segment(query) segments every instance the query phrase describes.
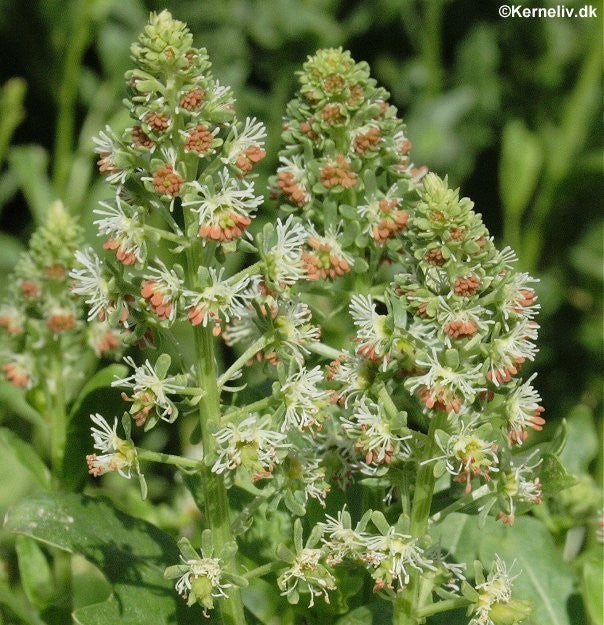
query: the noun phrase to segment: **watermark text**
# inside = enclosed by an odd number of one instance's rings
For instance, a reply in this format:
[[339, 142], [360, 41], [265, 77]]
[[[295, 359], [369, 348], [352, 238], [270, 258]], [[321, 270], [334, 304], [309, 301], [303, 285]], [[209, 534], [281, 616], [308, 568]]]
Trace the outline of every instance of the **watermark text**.
[[529, 7], [519, 4], [504, 4], [499, 7], [499, 15], [503, 18], [597, 18], [597, 8], [592, 5], [585, 5], [581, 7], [568, 7], [564, 5], [558, 5], [551, 7]]

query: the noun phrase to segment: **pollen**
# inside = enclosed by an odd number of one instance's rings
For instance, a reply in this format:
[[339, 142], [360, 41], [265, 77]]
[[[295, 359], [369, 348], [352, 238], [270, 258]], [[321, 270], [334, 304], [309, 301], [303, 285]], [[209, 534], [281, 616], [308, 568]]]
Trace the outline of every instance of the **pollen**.
[[163, 195], [168, 195], [174, 197], [178, 194], [184, 182], [183, 178], [179, 174], [175, 172], [171, 164], [166, 164], [158, 169], [154, 174], [153, 179], [153, 184], [156, 191]]
[[287, 196], [290, 201], [298, 206], [304, 206], [308, 201], [308, 195], [300, 185], [296, 183], [295, 177], [293, 173], [288, 171], [282, 171], [277, 173], [277, 183], [282, 192]]
[[236, 165], [240, 168], [245, 175], [252, 170], [253, 166], [266, 156], [266, 151], [257, 145], [254, 145], [249, 147], [240, 154], [236, 160]]
[[425, 260], [429, 263], [436, 266], [441, 266], [445, 264], [446, 260], [443, 255], [441, 248], [432, 248], [427, 251], [424, 256]]
[[203, 102], [205, 95], [203, 90], [199, 88], [196, 88], [184, 94], [181, 98], [179, 103], [182, 108], [190, 112], [195, 110], [199, 108]]
[[460, 277], [455, 280], [454, 287], [454, 291], [457, 295], [464, 296], [471, 296], [475, 294], [478, 290], [480, 286], [481, 282], [479, 277], [475, 275], [471, 274], [464, 277]]
[[380, 132], [378, 128], [372, 127], [366, 132], [356, 136], [353, 143], [354, 149], [358, 154], [363, 154], [367, 151], [376, 149], [379, 143], [380, 137]]
[[75, 325], [75, 318], [72, 312], [58, 312], [51, 315], [47, 321], [47, 325], [50, 330], [56, 334], [58, 334], [73, 329]]
[[161, 113], [154, 113], [152, 112], [147, 114], [145, 118], [145, 122], [152, 130], [156, 132], [161, 133], [167, 130], [170, 124], [170, 119], [167, 114]]
[[321, 169], [320, 176], [322, 184], [328, 189], [339, 185], [345, 188], [351, 188], [355, 186], [357, 181], [357, 175], [350, 171], [350, 164], [344, 156], [340, 154], [336, 156], [335, 162], [329, 163]]
[[188, 133], [185, 145], [185, 150], [195, 152], [201, 155], [206, 153], [211, 147], [213, 139], [213, 135], [207, 125], [198, 125]]
[[132, 137], [132, 141], [135, 146], [149, 149], [155, 145], [155, 142], [143, 131], [141, 126], [134, 126], [131, 132]]

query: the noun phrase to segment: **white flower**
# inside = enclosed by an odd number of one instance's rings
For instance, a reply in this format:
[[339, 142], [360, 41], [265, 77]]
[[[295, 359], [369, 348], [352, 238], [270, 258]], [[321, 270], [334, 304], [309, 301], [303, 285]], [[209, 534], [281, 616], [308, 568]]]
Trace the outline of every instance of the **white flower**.
[[210, 87], [207, 99], [215, 110], [232, 110], [235, 100], [232, 94], [231, 86], [226, 85], [222, 85], [216, 80], [213, 85]]
[[250, 342], [254, 338], [259, 337], [259, 329], [256, 322], [257, 316], [255, 310], [249, 308], [238, 312], [238, 316], [233, 318], [222, 334], [224, 341], [228, 346], [232, 346], [243, 341]]
[[539, 280], [531, 277], [528, 273], [513, 272], [511, 279], [503, 288], [504, 298], [501, 308], [505, 322], [511, 316], [522, 316], [528, 319], [533, 319], [536, 315], [541, 306], [535, 302], [536, 297], [532, 288], [530, 285], [539, 282]]
[[195, 326], [201, 323], [205, 328], [211, 318], [215, 323], [220, 315], [227, 323], [233, 317], [237, 318], [246, 315], [250, 301], [258, 295], [257, 285], [260, 280], [259, 276], [246, 276], [232, 283], [227, 279], [223, 279], [224, 268], [217, 269], [210, 267], [209, 272], [211, 284], [200, 292], [188, 291], [184, 293], [189, 311], [189, 318]]
[[351, 298], [350, 307], [350, 313], [357, 328], [357, 336], [361, 343], [361, 348], [366, 346], [379, 355], [382, 355], [387, 346], [389, 338], [389, 334], [386, 329], [385, 324], [387, 317], [377, 313], [375, 306], [370, 295], [361, 295], [357, 294]]
[[198, 559], [185, 559], [181, 554], [181, 559], [188, 568], [175, 583], [175, 589], [179, 595], [188, 600], [191, 601], [190, 593], [194, 591], [193, 587], [196, 580], [201, 579], [205, 579], [210, 585], [209, 589], [203, 589], [206, 594], [199, 597], [195, 594], [195, 599], [200, 601], [203, 607], [203, 614], [207, 619], [209, 616], [208, 609], [213, 608], [213, 602], [212, 598], [228, 598], [228, 588], [233, 587], [233, 584], [222, 580], [223, 574], [219, 558], [205, 557]]
[[490, 613], [494, 604], [509, 603], [512, 598], [512, 583], [514, 578], [508, 574], [504, 561], [496, 554], [492, 570], [485, 582], [476, 586], [476, 589], [479, 593], [479, 598], [473, 611], [474, 616], [468, 625], [495, 625], [490, 617]]
[[262, 472], [271, 473], [274, 465], [279, 462], [278, 451], [289, 448], [290, 444], [286, 443], [287, 435], [267, 429], [268, 419], [260, 420], [255, 414], [236, 424], [228, 424], [213, 435], [219, 446], [218, 457], [212, 468], [213, 473], [221, 474], [228, 470], [233, 470], [242, 465], [253, 470], [255, 475], [263, 478]]
[[282, 342], [291, 352], [291, 354], [297, 362], [303, 363], [304, 355], [309, 353], [306, 344], [318, 341], [320, 337], [320, 330], [317, 326], [311, 325], [312, 315], [310, 308], [305, 303], [288, 300], [280, 307], [279, 314], [275, 320], [275, 325], [279, 333]]
[[309, 230], [307, 243], [310, 249], [302, 254], [308, 279], [315, 280], [333, 279], [348, 272], [355, 261], [351, 255], [344, 251], [340, 243], [342, 221], [337, 226], [328, 228], [324, 235], [320, 235], [313, 226], [309, 224]]
[[91, 433], [94, 443], [94, 448], [100, 451], [103, 455], [91, 454], [86, 456], [90, 474], [96, 477], [112, 471], [116, 471], [125, 478], [130, 479], [132, 467], [136, 465], [136, 452], [131, 442], [120, 439], [117, 435], [117, 416], [112, 428], [100, 414], [89, 415], [92, 420], [98, 427], [91, 427]]
[[321, 549], [303, 548], [296, 556], [294, 563], [280, 575], [277, 581], [279, 588], [283, 591], [281, 595], [289, 595], [297, 591], [298, 586], [301, 590], [310, 593], [309, 609], [314, 605], [314, 597], [323, 595], [325, 603], [329, 603], [328, 590], [336, 589], [335, 578], [321, 563], [323, 553]]
[[144, 282], [141, 292], [144, 298], [149, 300], [151, 308], [160, 319], [167, 319], [174, 322], [178, 311], [178, 301], [183, 289], [183, 281], [173, 269], [168, 269], [164, 262], [156, 258], [155, 261], [157, 267], [149, 266], [147, 272], [144, 276]]
[[293, 215], [290, 215], [284, 224], [279, 218], [276, 226], [277, 242], [266, 255], [267, 267], [272, 281], [280, 285], [291, 285], [304, 277], [305, 273], [302, 261], [302, 248], [307, 238], [307, 230], [299, 223], [294, 221]]
[[124, 252], [128, 254], [133, 254], [139, 262], [142, 260], [141, 252], [145, 241], [145, 234], [144, 229], [139, 220], [137, 214], [133, 217], [128, 217], [123, 210], [124, 203], [118, 195], [114, 206], [106, 202], [100, 202], [100, 206], [104, 209], [94, 209], [94, 213], [103, 217], [93, 222], [98, 228], [99, 236], [108, 236], [110, 240], [116, 241]]
[[329, 402], [329, 392], [316, 387], [324, 380], [320, 365], [311, 370], [304, 368], [288, 378], [287, 382], [282, 387], [281, 392], [286, 409], [284, 422], [281, 427], [282, 433], [292, 427], [296, 427], [301, 431], [316, 426], [320, 426], [326, 415], [325, 409]]
[[84, 297], [86, 302], [90, 307], [88, 315], [88, 322], [99, 316], [104, 317], [104, 313], [111, 305], [111, 300], [107, 281], [103, 274], [103, 264], [101, 260], [91, 248], [84, 251], [79, 250], [75, 252], [75, 256], [76, 262], [83, 266], [82, 268], [75, 268], [70, 271], [70, 276], [74, 282], [73, 288], [73, 292]]
[[94, 150], [95, 153], [102, 154], [112, 153], [118, 149], [119, 149], [120, 145], [115, 136], [113, 131], [109, 125], [106, 125], [104, 131], [101, 130], [98, 137], [93, 137], [92, 140], [95, 145]]
[[502, 482], [504, 494], [508, 501], [509, 515], [501, 512], [498, 517], [504, 520], [504, 523], [513, 524], [515, 516], [515, 501], [533, 504], [540, 504], [542, 500], [542, 489], [539, 477], [535, 477], [535, 469], [543, 462], [542, 458], [531, 464], [531, 460], [540, 452], [535, 451], [523, 463], [516, 465], [512, 462], [510, 466], [509, 471], [504, 474]]
[[328, 562], [331, 564], [336, 564], [343, 561], [347, 557], [352, 557], [356, 558], [366, 550], [365, 540], [367, 536], [367, 533], [352, 528], [350, 515], [345, 508], [337, 512], [337, 519], [326, 514], [326, 521], [318, 524], [323, 529], [323, 534], [328, 536], [329, 540], [323, 539], [324, 544], [329, 551]]
[[313, 198], [308, 190], [308, 183], [307, 172], [304, 166], [303, 160], [301, 155], [293, 155], [289, 158], [280, 155], [279, 160], [282, 165], [278, 167], [277, 172], [278, 183], [280, 188], [286, 193], [290, 195], [291, 199], [297, 204], [307, 204]]
[[113, 427], [109, 426], [108, 422], [98, 413], [90, 416], [91, 419], [99, 428], [91, 427], [91, 433], [94, 443], [94, 448], [104, 453], [113, 452], [117, 449], [121, 440], [117, 435], [117, 430], [118, 420], [116, 416], [115, 418]]
[[[517, 263], [518, 259], [516, 252], [509, 246], [507, 246], [502, 249], [495, 252], [492, 262], [493, 265], [503, 265], [507, 269], [512, 269], [515, 263]], [[493, 237], [489, 237], [489, 241], [493, 241]]]
[[521, 444], [526, 437], [525, 432], [527, 428], [532, 428], [536, 430], [541, 430], [545, 420], [540, 416], [544, 409], [540, 404], [541, 400], [541, 396], [531, 383], [535, 378], [537, 374], [533, 374], [530, 378], [510, 393], [506, 399], [505, 410], [508, 421], [508, 430], [514, 441]]
[[437, 318], [444, 331], [444, 340], [449, 348], [457, 336], [457, 332], [460, 332], [459, 336], [471, 336], [477, 332], [486, 333], [494, 321], [485, 318], [493, 314], [489, 310], [479, 305], [468, 307], [463, 302], [454, 302], [453, 308], [443, 297], [438, 297], [438, 305]]
[[219, 174], [219, 185], [211, 187], [197, 182], [191, 183], [198, 195], [194, 198], [183, 202], [183, 206], [190, 206], [192, 210], [198, 214], [199, 225], [218, 224], [219, 217], [233, 213], [246, 218], [263, 202], [263, 197], [254, 195], [254, 183], [239, 179], [231, 176], [226, 166]]
[[502, 381], [508, 381], [510, 376], [504, 376], [501, 380], [501, 371], [508, 371], [515, 375], [517, 366], [527, 359], [533, 361], [538, 349], [534, 343], [537, 338], [538, 324], [528, 318], [523, 317], [516, 324], [509, 333], [493, 340], [490, 349], [491, 361], [489, 369], [489, 378], [496, 386]]
[[489, 480], [489, 473], [498, 471], [497, 445], [493, 442], [485, 441], [473, 432], [477, 421], [473, 420], [468, 423], [462, 423], [460, 430], [452, 434], [445, 443], [438, 436], [436, 440], [437, 444], [446, 454], [441, 457], [436, 457], [427, 462], [446, 459], [446, 470], [460, 482], [466, 481], [466, 493], [471, 492], [471, 480], [477, 476], [482, 476]]
[[389, 421], [382, 412], [382, 407], [364, 398], [353, 405], [353, 414], [349, 419], [341, 417], [342, 429], [352, 438], [356, 439], [355, 447], [364, 454], [364, 458], [367, 465], [374, 464], [390, 464], [393, 454], [397, 453], [407, 458], [410, 452], [407, 444], [401, 444], [406, 439], [392, 433]]
[[343, 400], [346, 408], [350, 399], [355, 399], [360, 395], [367, 390], [371, 382], [368, 376], [367, 367], [367, 360], [357, 355], [353, 355], [346, 353], [342, 353], [339, 357], [328, 365], [327, 380], [337, 382], [340, 386], [337, 392], [337, 397], [338, 401]]
[[134, 373], [126, 378], [116, 380], [112, 382], [112, 387], [132, 388], [135, 397], [145, 396], [147, 400], [152, 402], [157, 408], [159, 416], [163, 419], [169, 421], [174, 408], [173, 404], [168, 397], [168, 394], [178, 394], [184, 387], [177, 383], [175, 377], [171, 376], [160, 378], [148, 359], [142, 366], [137, 366], [132, 357], [125, 357], [124, 360], [128, 365], [134, 369]]
[[425, 353], [425, 357], [417, 359], [417, 364], [421, 367], [429, 368], [427, 372], [423, 375], [411, 377], [406, 381], [405, 386], [412, 392], [425, 388], [435, 392], [442, 390], [455, 396], [460, 400], [464, 400], [469, 403], [473, 402], [477, 394], [485, 389], [477, 385], [482, 379], [480, 363], [462, 370], [457, 371], [446, 365], [442, 365], [439, 361], [437, 353]]
[[226, 155], [221, 160], [226, 163], [235, 161], [239, 155], [251, 146], [263, 146], [266, 135], [266, 128], [263, 123], [258, 121], [255, 117], [251, 118], [247, 117], [245, 123], [243, 130], [240, 134], [235, 124], [232, 128], [233, 138], [229, 143]]
[[111, 184], [119, 183], [123, 184], [131, 172], [131, 168], [117, 165], [114, 159], [115, 155], [122, 147], [119, 142], [110, 126], [106, 125], [105, 130], [99, 132], [99, 136], [92, 139], [95, 144], [94, 151], [100, 155], [99, 165], [107, 180]]
[[383, 586], [392, 587], [393, 582], [397, 580], [399, 589], [406, 587], [410, 578], [410, 568], [422, 572], [427, 569], [434, 571], [433, 561], [426, 557], [424, 550], [417, 545], [417, 538], [397, 532], [395, 527], [390, 527], [387, 534], [370, 536], [365, 539], [368, 552], [365, 557], [369, 563], [375, 567], [374, 576], [378, 575], [378, 588]]

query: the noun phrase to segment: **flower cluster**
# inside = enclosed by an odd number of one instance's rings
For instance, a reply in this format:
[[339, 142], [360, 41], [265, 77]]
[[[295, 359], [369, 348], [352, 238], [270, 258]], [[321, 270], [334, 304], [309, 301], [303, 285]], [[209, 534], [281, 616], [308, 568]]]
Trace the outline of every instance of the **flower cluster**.
[[514, 579], [507, 570], [505, 563], [497, 555], [487, 579], [479, 570], [478, 572], [476, 589], [466, 589], [466, 593], [473, 602], [468, 609], [468, 614], [473, 616], [468, 625], [503, 625], [507, 623], [520, 623], [532, 613], [528, 602], [512, 599], [512, 584]]
[[131, 441], [122, 439], [117, 436], [117, 416], [112, 427], [99, 413], [90, 416], [96, 427], [90, 428], [94, 443], [94, 448], [102, 453], [102, 455], [92, 454], [86, 456], [89, 472], [92, 476], [97, 477], [106, 473], [115, 471], [127, 479], [131, 478], [133, 468], [140, 475], [136, 451]]
[[[202, 534], [202, 556], [181, 540], [182, 563], [166, 570], [189, 605], [200, 603], [207, 615], [216, 600], [231, 613], [244, 613], [235, 586], [246, 585], [232, 573], [241, 565], [231, 541], [259, 517], [303, 517], [319, 505], [333, 511], [366, 487], [379, 510], [367, 510], [355, 526], [346, 508], [315, 527], [303, 544], [301, 518], [295, 519], [293, 549], [282, 546], [276, 556], [284, 563], [276, 587], [294, 605], [306, 594], [310, 605], [338, 590], [338, 564], [346, 562], [369, 572], [379, 596], [396, 604], [408, 588], [415, 611], [431, 602], [431, 593], [458, 601], [466, 585], [461, 564], [447, 562], [431, 535], [431, 524], [469, 503], [507, 523], [542, 498], [540, 458], [522, 454], [529, 429], [540, 430], [544, 424], [538, 392], [518, 375], [522, 364], [535, 358], [537, 300], [530, 276], [515, 271], [512, 250], [498, 250], [473, 205], [439, 177], [412, 166], [404, 126], [363, 63], [357, 63], [342, 49], [320, 51], [304, 64], [297, 96], [288, 107], [279, 168], [271, 183], [283, 214], [258, 229], [250, 225], [262, 200], [251, 181], [255, 165], [263, 156], [264, 126], [254, 118], [237, 120], [232, 94], [212, 77], [206, 50], [194, 48], [188, 29], [165, 12], [155, 15], [131, 51], [137, 67], [127, 74], [131, 91], [128, 106], [135, 125], [118, 134], [109, 128], [98, 138], [99, 165], [116, 197], [99, 209], [97, 224], [106, 251], [103, 260], [89, 251], [77, 252], [78, 266], [72, 272], [74, 291], [89, 303], [89, 318], [124, 328], [143, 351], [160, 344], [169, 354], [126, 360], [133, 373], [114, 381], [131, 407], [122, 422], [149, 428], [196, 414], [191, 441], [202, 443], [196, 460], [139, 450], [140, 457], [192, 469], [185, 482], [199, 481], [209, 528]], [[492, 625], [512, 602], [504, 564], [498, 560], [492, 574], [478, 585], [471, 598], [473, 625]], [[101, 455], [88, 459], [93, 472], [138, 470], [132, 446], [97, 415], [92, 436]], [[252, 498], [231, 525], [227, 489], [235, 489]], [[436, 481], [453, 504], [432, 515], [431, 503]], [[237, 251], [257, 255], [247, 267], [228, 262], [226, 254]], [[279, 564], [271, 561], [247, 572], [246, 579], [275, 571]]]
[[31, 389], [49, 380], [48, 371], [53, 368], [53, 357], [61, 362], [61, 378], [72, 380], [75, 387], [85, 382], [88, 371], [82, 364], [82, 354], [93, 354], [99, 357], [114, 357], [120, 355], [125, 337], [121, 331], [112, 328], [105, 322], [99, 321], [86, 325], [83, 321], [84, 316], [83, 303], [76, 289], [72, 289], [70, 273], [74, 265], [74, 253], [81, 240], [81, 231], [76, 221], [58, 201], [49, 207], [46, 223], [35, 231], [31, 239], [29, 250], [22, 255], [18, 262], [5, 299], [0, 305], [0, 324], [2, 335], [0, 358], [3, 373], [8, 381], [24, 389]]
[[241, 307], [242, 290], [255, 284], [251, 278], [229, 285], [220, 271], [211, 271], [198, 279], [186, 281], [179, 265], [168, 259], [167, 254], [181, 254], [199, 241], [203, 247], [219, 245], [224, 252], [233, 251], [244, 236], [262, 197], [256, 194], [250, 176], [253, 167], [264, 155], [263, 142], [266, 134], [263, 125], [255, 119], [238, 120], [234, 112], [234, 99], [229, 88], [220, 85], [212, 76], [206, 50], [193, 47], [192, 37], [186, 26], [164, 11], [152, 15], [149, 24], [131, 51], [137, 67], [126, 74], [131, 93], [127, 103], [134, 124], [120, 132], [107, 127], [95, 141], [101, 171], [113, 188], [114, 198], [101, 203], [96, 222], [104, 247], [114, 258], [99, 259], [91, 252], [78, 254], [79, 266], [74, 273], [76, 292], [84, 296], [90, 307], [90, 317], [104, 319], [119, 309], [119, 317], [139, 340], [157, 321], [167, 327], [184, 318], [195, 324], [214, 323], [217, 332]]
[[246, 580], [230, 573], [225, 569], [223, 557], [228, 554], [222, 552], [215, 556], [210, 530], [205, 530], [202, 535], [202, 541], [201, 556], [192, 546], [188, 538], [181, 538], [178, 544], [181, 554], [181, 564], [168, 567], [164, 572], [164, 576], [169, 579], [177, 579], [175, 586], [178, 593], [186, 600], [188, 605], [191, 606], [197, 603], [203, 608], [203, 614], [206, 618], [210, 617], [209, 610], [213, 609], [215, 599], [227, 598], [231, 589], [236, 586], [247, 586]]
[[[280, 152], [280, 166], [272, 182], [274, 193], [278, 196], [285, 211], [294, 211], [313, 223], [308, 233], [304, 255], [304, 264], [310, 280], [333, 279], [350, 271], [354, 266], [361, 271], [366, 250], [384, 247], [406, 228], [413, 190], [426, 169], [416, 169], [409, 160], [410, 141], [406, 138], [404, 125], [396, 115], [396, 109], [387, 102], [389, 94], [371, 79], [367, 63], [357, 63], [343, 49], [326, 49], [309, 58], [299, 74], [299, 90], [296, 98], [289, 103], [282, 138], [285, 147]], [[388, 182], [378, 185], [378, 177]]]

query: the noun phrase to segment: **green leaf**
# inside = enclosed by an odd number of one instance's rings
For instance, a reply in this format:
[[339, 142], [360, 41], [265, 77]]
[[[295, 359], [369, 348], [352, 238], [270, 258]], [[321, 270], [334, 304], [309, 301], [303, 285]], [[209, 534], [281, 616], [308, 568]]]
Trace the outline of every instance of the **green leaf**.
[[4, 161], [6, 152], [14, 132], [25, 116], [23, 105], [26, 89], [26, 82], [21, 78], [12, 78], [5, 82], [0, 91], [0, 166]]
[[[5, 605], [24, 623], [28, 625], [47, 625], [40, 617], [35, 609], [26, 601], [25, 597], [16, 593], [4, 580], [0, 580], [0, 605]], [[4, 615], [5, 611], [0, 611], [0, 617]], [[12, 621], [7, 622], [12, 624]]]
[[570, 473], [577, 474], [587, 472], [590, 463], [596, 456], [598, 452], [598, 436], [594, 425], [593, 412], [587, 405], [581, 404], [574, 408], [568, 416], [567, 422], [568, 428], [568, 434], [566, 444], [560, 455], [560, 460]]
[[84, 401], [88, 395], [99, 389], [110, 387], [113, 381], [117, 378], [122, 378], [126, 376], [129, 370], [125, 365], [119, 364], [112, 364], [98, 371], [81, 389], [76, 399], [70, 412], [70, 418], [72, 418], [79, 412]]
[[3, 456], [11, 455], [35, 478], [37, 482], [42, 488], [47, 489], [50, 487], [51, 479], [49, 470], [32, 446], [22, 440], [13, 432], [5, 428], [0, 428], [0, 446]]
[[102, 570], [114, 589], [108, 601], [78, 609], [73, 614], [75, 622], [81, 625], [141, 625], [183, 625], [193, 622], [202, 622], [198, 607], [188, 609], [177, 595], [171, 582], [163, 576], [165, 567], [179, 563], [179, 551], [173, 539], [151, 524], [117, 511], [107, 501], [74, 494], [52, 493], [40, 495], [21, 501], [5, 515], [5, 530], [24, 535], [72, 553], [79, 553]]
[[577, 482], [572, 476], [568, 474], [566, 470], [557, 457], [549, 453], [544, 455], [539, 476], [544, 494], [547, 496], [553, 496], [560, 491], [573, 485]]
[[517, 519], [513, 527], [504, 527], [500, 525], [496, 530], [483, 533], [480, 548], [480, 558], [487, 568], [497, 553], [511, 567], [513, 562], [517, 562], [511, 574], [517, 574], [513, 587], [513, 595], [515, 599], [529, 600], [534, 608], [531, 616], [524, 625], [574, 625], [567, 611], [567, 602], [573, 590], [573, 571], [569, 564], [563, 561], [550, 535], [542, 524], [534, 518], [522, 517]]
[[92, 451], [92, 439], [90, 435], [90, 414], [100, 412], [111, 425], [113, 418], [123, 412], [123, 403], [121, 399], [119, 390], [110, 386], [115, 377], [124, 377], [127, 373], [127, 367], [120, 364], [112, 364], [97, 372], [82, 388], [70, 411], [67, 427], [67, 433], [62, 480], [63, 485], [71, 490], [78, 490], [84, 482], [86, 475], [86, 467], [85, 456]]
[[53, 198], [49, 179], [47, 173], [48, 153], [39, 145], [17, 146], [9, 150], [9, 163], [11, 168], [17, 176], [19, 183], [36, 223], [40, 224], [44, 223], [48, 209]]
[[362, 606], [352, 611], [348, 614], [342, 617], [336, 621], [335, 625], [373, 625], [373, 616], [369, 608]]
[[33, 539], [26, 536], [20, 535], [16, 541], [16, 547], [21, 581], [24, 590], [30, 602], [40, 609], [46, 608], [51, 602], [53, 598], [53, 578], [48, 561], [41, 548]]
[[522, 217], [529, 202], [535, 191], [542, 165], [543, 157], [543, 151], [539, 139], [525, 127], [524, 122], [520, 120], [510, 120], [506, 125], [503, 132], [501, 161], [499, 173], [500, 194], [504, 210], [504, 238], [511, 246], [518, 248], [520, 241], [520, 233]]
[[491, 531], [497, 527], [495, 521], [491, 518], [486, 518], [486, 530], [480, 530], [478, 526], [478, 519], [468, 514], [458, 513], [451, 513], [441, 522], [434, 526], [431, 531], [434, 542], [439, 544], [444, 551], [450, 553], [457, 562], [472, 563], [477, 557], [482, 531]]
[[241, 589], [241, 594], [244, 605], [262, 625], [293, 625], [294, 621], [294, 615], [293, 611], [285, 602], [275, 584], [271, 584], [261, 579], [255, 579], [249, 586]]
[[0, 233], [0, 268], [5, 274], [13, 269], [20, 255], [24, 251], [24, 247], [20, 241], [15, 237], [4, 233]]
[[604, 625], [604, 605], [602, 589], [604, 586], [604, 577], [601, 558], [601, 549], [596, 548], [593, 553], [585, 562], [583, 569], [583, 597], [587, 611], [594, 625]]

